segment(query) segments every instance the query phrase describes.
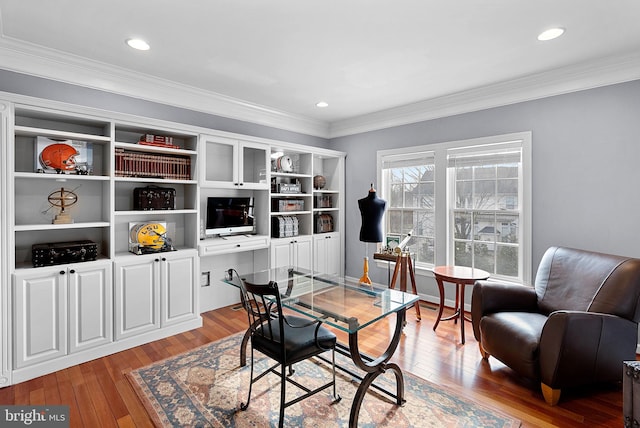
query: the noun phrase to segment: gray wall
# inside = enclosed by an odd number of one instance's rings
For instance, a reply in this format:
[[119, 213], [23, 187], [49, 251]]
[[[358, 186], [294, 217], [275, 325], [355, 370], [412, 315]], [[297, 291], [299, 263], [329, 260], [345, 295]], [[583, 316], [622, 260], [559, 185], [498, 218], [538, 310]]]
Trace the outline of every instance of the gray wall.
[[319, 147], [327, 148], [329, 140], [317, 137], [247, 122], [143, 100], [137, 98], [119, 95], [60, 82], [29, 76], [0, 69], [0, 91], [36, 97], [117, 112], [136, 115], [164, 120], [229, 132]]
[[[361, 222], [356, 200], [365, 196], [371, 183], [376, 181], [376, 150], [421, 145], [532, 130], [532, 194], [533, 276], [544, 251], [551, 245], [560, 245], [630, 256], [640, 257], [640, 147], [640, 80], [615, 85], [408, 125], [333, 139], [330, 146], [347, 152], [346, 169], [346, 253], [346, 272], [348, 276], [361, 277], [365, 244], [357, 239]], [[370, 262], [370, 277], [375, 281], [387, 283], [387, 270], [375, 268]], [[419, 292], [426, 290], [418, 284]]]

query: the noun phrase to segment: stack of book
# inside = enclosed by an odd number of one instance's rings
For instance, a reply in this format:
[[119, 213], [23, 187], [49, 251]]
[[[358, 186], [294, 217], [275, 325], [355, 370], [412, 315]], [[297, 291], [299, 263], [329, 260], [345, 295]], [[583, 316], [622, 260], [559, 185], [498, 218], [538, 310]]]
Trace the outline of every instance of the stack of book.
[[167, 148], [179, 149], [179, 146], [173, 144], [173, 137], [169, 136], [162, 136], [151, 134], [145, 134], [140, 137], [138, 144], [142, 145], [146, 145]]

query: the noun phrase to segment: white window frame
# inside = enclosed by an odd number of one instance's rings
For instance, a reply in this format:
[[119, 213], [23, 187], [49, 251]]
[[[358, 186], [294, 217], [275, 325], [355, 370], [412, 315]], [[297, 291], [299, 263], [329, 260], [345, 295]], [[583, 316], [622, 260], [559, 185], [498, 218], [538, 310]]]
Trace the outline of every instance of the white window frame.
[[[393, 149], [381, 150], [377, 152], [377, 166], [378, 194], [384, 199], [388, 198], [383, 182], [382, 165], [385, 158], [410, 155], [419, 152], [433, 152], [435, 157], [435, 179], [436, 183], [435, 194], [436, 220], [435, 247], [435, 265], [447, 265], [453, 263], [453, 234], [450, 205], [452, 192], [448, 175], [448, 152], [453, 149], [478, 147], [511, 142], [520, 142], [522, 149], [522, 166], [520, 188], [522, 192], [520, 196], [520, 216], [519, 241], [520, 245], [519, 260], [519, 278], [508, 277], [508, 281], [527, 284], [531, 283], [532, 225], [531, 143], [533, 134], [529, 131], [522, 132], [416, 146]], [[433, 266], [416, 266], [416, 274], [430, 275]], [[498, 275], [492, 279], [501, 279]]]

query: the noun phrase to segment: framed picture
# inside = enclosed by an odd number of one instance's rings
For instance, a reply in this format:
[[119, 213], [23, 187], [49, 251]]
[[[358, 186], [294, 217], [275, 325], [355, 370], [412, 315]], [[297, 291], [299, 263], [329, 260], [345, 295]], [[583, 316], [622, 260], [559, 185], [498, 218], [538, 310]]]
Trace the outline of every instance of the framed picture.
[[390, 249], [393, 249], [399, 245], [400, 241], [400, 237], [398, 236], [387, 236], [386, 239], [386, 247]]
[[91, 175], [93, 172], [93, 152], [92, 143], [84, 141], [51, 139], [47, 137], [38, 136], [36, 140], [36, 148], [35, 171], [43, 173]]

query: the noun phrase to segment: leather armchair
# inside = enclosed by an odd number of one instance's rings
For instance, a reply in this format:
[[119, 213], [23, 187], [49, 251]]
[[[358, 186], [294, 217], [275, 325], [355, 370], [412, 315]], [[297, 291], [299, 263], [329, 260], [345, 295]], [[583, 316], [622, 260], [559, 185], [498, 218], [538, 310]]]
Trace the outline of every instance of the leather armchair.
[[623, 360], [635, 360], [640, 315], [640, 259], [631, 258], [553, 246], [546, 251], [539, 265], [533, 287], [478, 280], [473, 289], [471, 310], [473, 330], [484, 359], [493, 356], [522, 376], [541, 382], [542, 394], [549, 405], [557, 405], [562, 388], [605, 382], [617, 382], [622, 380]]

